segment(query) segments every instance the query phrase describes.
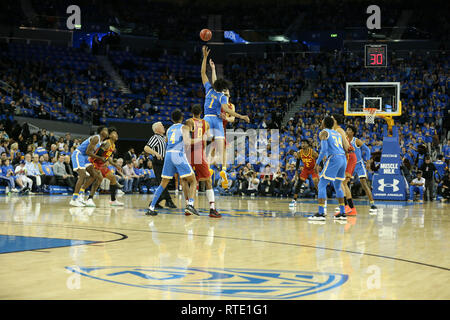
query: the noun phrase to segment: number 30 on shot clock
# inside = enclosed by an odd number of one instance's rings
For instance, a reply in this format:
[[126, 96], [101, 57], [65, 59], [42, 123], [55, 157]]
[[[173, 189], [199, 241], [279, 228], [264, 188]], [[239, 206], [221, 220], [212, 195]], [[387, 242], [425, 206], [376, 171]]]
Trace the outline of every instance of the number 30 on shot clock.
[[371, 44], [369, 45], [365, 45], [365, 67], [387, 67], [387, 47], [385, 44], [379, 45]]

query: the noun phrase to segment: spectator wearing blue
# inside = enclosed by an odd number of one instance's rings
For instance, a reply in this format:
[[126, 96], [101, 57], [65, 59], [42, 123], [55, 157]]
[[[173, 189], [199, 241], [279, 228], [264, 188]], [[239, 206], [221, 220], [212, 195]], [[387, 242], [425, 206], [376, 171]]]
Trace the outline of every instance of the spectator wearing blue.
[[444, 160], [444, 156], [442, 155], [438, 155], [437, 159], [434, 163], [434, 165], [436, 168], [437, 172], [438, 180], [440, 180], [443, 178], [445, 174], [447, 169], [447, 165], [445, 161]]
[[54, 175], [53, 168], [52, 169], [53, 164], [50, 162], [48, 162], [48, 154], [43, 155], [39, 157], [39, 162], [40, 170], [43, 174], [42, 178], [43, 182], [43, 184], [48, 186], [51, 185], [56, 185], [56, 179]]
[[[6, 193], [12, 192], [16, 193], [20, 191], [15, 188], [16, 178], [14, 174], [14, 168], [10, 165], [10, 161], [11, 160], [7, 159], [1, 161], [0, 176], [0, 182], [5, 182], [8, 186], [9, 190], [10, 191]], [[23, 185], [20, 180], [16, 183], [21, 187], [19, 188], [23, 189]]]
[[409, 194], [409, 198], [408, 202], [413, 202], [415, 193], [419, 193], [420, 197], [419, 203], [423, 203], [423, 198], [425, 186], [425, 180], [422, 176], [422, 172], [418, 170], [417, 175], [417, 177], [411, 181], [410, 185]]
[[446, 161], [449, 161], [450, 159], [450, 138], [448, 141], [447, 139], [447, 144], [443, 146], [443, 151], [445, 158]]
[[40, 156], [44, 156], [43, 155], [48, 153], [46, 149], [41, 145], [39, 146], [35, 149], [34, 154], [37, 154], [40, 158]]

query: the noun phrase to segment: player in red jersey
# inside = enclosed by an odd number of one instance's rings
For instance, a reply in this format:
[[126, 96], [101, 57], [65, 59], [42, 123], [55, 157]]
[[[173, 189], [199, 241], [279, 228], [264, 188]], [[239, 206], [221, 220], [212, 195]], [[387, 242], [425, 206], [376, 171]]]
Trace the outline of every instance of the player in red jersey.
[[[347, 165], [345, 175], [346, 177], [342, 184], [345, 196], [344, 198], [345, 206], [345, 213], [349, 216], [357, 214], [356, 209], [354, 206], [350, 189], [348, 184], [353, 175], [357, 160], [354, 147], [351, 144], [351, 142], [346, 133], [340, 126], [343, 122], [343, 115], [337, 114], [333, 116], [335, 123], [333, 129], [339, 132], [343, 139], [343, 145], [346, 152], [347, 160]], [[338, 212], [338, 208], [336, 208], [336, 212]]]
[[[93, 158], [89, 157], [89, 161], [93, 164], [94, 169], [100, 172], [103, 178], [107, 178], [110, 182], [111, 199], [110, 206], [123, 206], [124, 204], [116, 199], [116, 192], [120, 185], [118, 183], [114, 174], [108, 167], [109, 163], [113, 165], [120, 169], [120, 167], [116, 165], [111, 157], [115, 150], [115, 144], [118, 139], [117, 129], [113, 128], [109, 128], [109, 138], [105, 140], [95, 153], [103, 159]], [[92, 189], [86, 206], [95, 206], [92, 199], [96, 192], [99, 185], [95, 184]]]
[[295, 187], [294, 193], [294, 197], [290, 205], [295, 207], [298, 196], [300, 189], [305, 181], [311, 176], [313, 180], [315, 188], [317, 189], [319, 178], [318, 172], [314, 170], [316, 162], [318, 155], [309, 144], [308, 140], [302, 139], [301, 149], [295, 154], [297, 160], [296, 165], [296, 172], [298, 171], [300, 160], [303, 162], [303, 168], [298, 178], [299, 179]]
[[209, 216], [215, 218], [220, 218], [221, 216], [215, 208], [215, 200], [214, 193], [209, 165], [206, 159], [206, 155], [205, 151], [206, 147], [206, 141], [209, 128], [209, 124], [205, 120], [200, 118], [202, 111], [202, 107], [198, 104], [193, 105], [191, 111], [194, 116], [186, 121], [186, 124], [192, 128], [192, 140], [191, 148], [189, 150], [188, 158], [196, 176], [197, 181], [205, 181], [206, 185], [206, 195], [210, 204], [210, 212]]

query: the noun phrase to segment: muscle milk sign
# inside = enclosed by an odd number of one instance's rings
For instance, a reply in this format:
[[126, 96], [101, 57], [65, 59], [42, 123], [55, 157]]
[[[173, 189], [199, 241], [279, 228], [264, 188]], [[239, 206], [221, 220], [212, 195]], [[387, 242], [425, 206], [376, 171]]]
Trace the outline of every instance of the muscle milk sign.
[[383, 146], [380, 167], [377, 173], [374, 174], [373, 181], [373, 189], [372, 191], [374, 199], [379, 200], [400, 200], [404, 201], [406, 198], [406, 189], [405, 180], [400, 169], [401, 162], [400, 151], [400, 147], [398, 141], [398, 136], [389, 137], [384, 135], [383, 142]]

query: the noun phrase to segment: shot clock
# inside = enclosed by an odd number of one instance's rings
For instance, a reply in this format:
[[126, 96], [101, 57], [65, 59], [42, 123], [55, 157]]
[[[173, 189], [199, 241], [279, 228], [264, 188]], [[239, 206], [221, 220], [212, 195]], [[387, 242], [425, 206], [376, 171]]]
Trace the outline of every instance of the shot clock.
[[365, 45], [365, 67], [387, 67], [387, 46], [383, 44], [384, 45], [379, 45], [372, 44], [368, 45]]

